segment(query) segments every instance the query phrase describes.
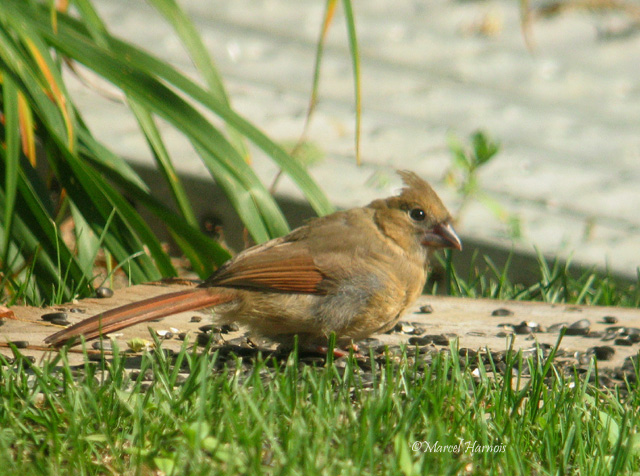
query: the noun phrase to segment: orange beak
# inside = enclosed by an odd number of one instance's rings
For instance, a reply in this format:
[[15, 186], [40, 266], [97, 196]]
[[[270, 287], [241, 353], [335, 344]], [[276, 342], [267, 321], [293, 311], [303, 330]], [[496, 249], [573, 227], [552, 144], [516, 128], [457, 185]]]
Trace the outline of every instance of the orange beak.
[[432, 229], [426, 232], [422, 240], [422, 245], [434, 248], [451, 248], [459, 250], [462, 250], [462, 244], [460, 239], [453, 228], [450, 223], [443, 223], [437, 225]]

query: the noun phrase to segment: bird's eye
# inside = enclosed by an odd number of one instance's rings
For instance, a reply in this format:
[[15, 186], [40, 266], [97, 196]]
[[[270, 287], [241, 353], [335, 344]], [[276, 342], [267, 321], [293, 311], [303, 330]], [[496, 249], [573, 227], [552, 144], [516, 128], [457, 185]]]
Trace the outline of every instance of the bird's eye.
[[413, 221], [421, 221], [425, 220], [426, 216], [426, 215], [425, 211], [420, 208], [414, 208], [409, 211], [409, 215]]

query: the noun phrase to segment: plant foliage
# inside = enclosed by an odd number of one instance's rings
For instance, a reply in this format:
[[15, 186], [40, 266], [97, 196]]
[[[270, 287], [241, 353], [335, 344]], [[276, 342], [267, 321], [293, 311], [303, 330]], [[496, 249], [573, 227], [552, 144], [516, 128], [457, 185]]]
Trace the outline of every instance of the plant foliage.
[[[203, 86], [154, 56], [129, 43], [111, 35], [89, 0], [75, 0], [75, 15], [55, 7], [54, 3], [35, 0], [3, 0], [0, 4], [0, 145], [0, 206], [0, 283], [7, 296], [26, 295], [31, 302], [62, 300], [91, 293], [94, 261], [100, 248], [125, 269], [134, 284], [175, 274], [175, 269], [156, 236], [125, 197], [132, 198], [163, 222], [198, 274], [205, 277], [230, 256], [226, 250], [199, 230], [196, 218], [155, 121], [162, 118], [188, 139], [238, 214], [257, 243], [288, 232], [288, 224], [265, 185], [258, 179], [250, 164], [248, 142], [257, 147], [297, 184], [318, 215], [333, 211], [331, 205], [301, 164], [231, 107], [222, 80], [189, 18], [182, 12], [174, 0], [154, 0], [150, 2], [173, 26], [200, 72]], [[170, 189], [176, 211], [158, 199], [130, 166], [107, 146], [97, 141], [70, 97], [61, 73], [66, 64], [73, 72], [82, 67], [120, 89]], [[62, 240], [61, 225], [72, 219], [74, 238]], [[213, 114], [225, 124], [222, 129], [209, 119]]]

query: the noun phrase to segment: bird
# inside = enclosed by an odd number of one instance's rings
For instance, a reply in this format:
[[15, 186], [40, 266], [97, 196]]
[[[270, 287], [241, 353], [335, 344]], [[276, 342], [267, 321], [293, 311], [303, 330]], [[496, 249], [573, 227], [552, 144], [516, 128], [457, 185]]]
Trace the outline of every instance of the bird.
[[326, 216], [314, 218], [288, 234], [244, 250], [228, 261], [197, 287], [134, 302], [93, 316], [47, 337], [44, 341], [52, 347], [59, 347], [70, 341], [77, 343], [80, 336], [88, 340], [146, 321], [182, 312], [212, 307], [220, 324], [233, 322], [247, 326], [250, 332], [285, 346], [297, 340], [301, 347], [325, 346], [333, 333], [338, 346], [349, 346], [375, 333], [382, 333], [392, 328], [423, 291], [429, 271], [429, 259], [435, 250], [445, 248], [461, 250], [462, 244], [453, 227], [451, 215], [430, 185], [411, 171], [397, 171], [405, 184], [399, 194], [383, 199], [377, 199], [363, 207], [338, 211]]

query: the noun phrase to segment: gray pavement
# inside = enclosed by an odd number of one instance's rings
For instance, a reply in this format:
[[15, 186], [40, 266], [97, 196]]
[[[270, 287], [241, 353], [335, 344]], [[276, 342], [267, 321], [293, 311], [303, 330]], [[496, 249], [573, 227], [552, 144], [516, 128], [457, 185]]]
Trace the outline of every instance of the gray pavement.
[[[633, 277], [640, 262], [640, 33], [605, 40], [598, 32], [624, 24], [625, 17], [574, 11], [533, 24], [534, 52], [527, 51], [520, 28], [518, 1], [395, 1], [371, 0], [354, 4], [362, 58], [363, 104], [362, 167], [354, 166], [353, 84], [343, 18], [340, 8], [331, 31], [325, 57], [318, 108], [308, 138], [323, 150], [325, 158], [310, 171], [338, 207], [359, 205], [397, 190], [396, 168], [410, 168], [432, 182], [453, 210], [459, 197], [442, 180], [451, 161], [446, 138], [450, 132], [462, 138], [479, 128], [503, 143], [501, 152], [480, 174], [483, 190], [522, 221], [523, 238], [512, 241], [505, 224], [478, 201], [466, 208], [458, 229], [467, 241], [532, 252], [534, 244], [549, 255], [572, 257], [574, 262], [609, 268], [617, 273]], [[324, 4], [319, 0], [226, 1], [184, 0], [180, 3], [194, 19], [223, 75], [235, 109], [279, 141], [296, 141], [302, 129], [310, 91], [315, 48]], [[194, 72], [188, 58], [167, 24], [145, 3], [138, 0], [95, 0], [111, 31], [169, 60], [188, 73]], [[95, 135], [136, 164], [152, 164], [151, 156], [133, 121], [123, 106], [104, 100], [71, 79], [71, 89]], [[182, 174], [192, 177], [206, 176], [205, 169], [183, 139], [166, 127], [166, 137]], [[269, 183], [276, 168], [256, 151], [254, 168]], [[278, 192], [297, 199], [301, 194], [285, 179]]]

